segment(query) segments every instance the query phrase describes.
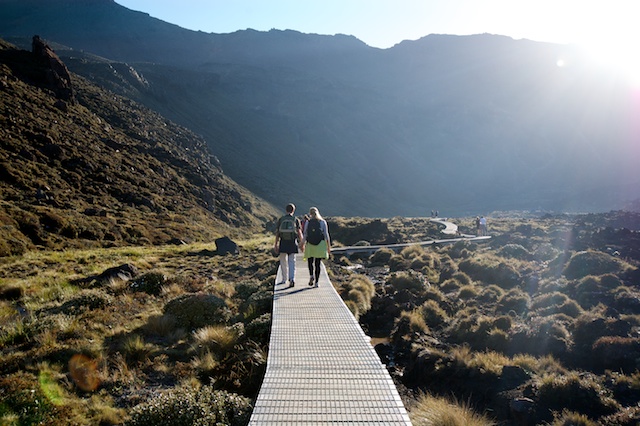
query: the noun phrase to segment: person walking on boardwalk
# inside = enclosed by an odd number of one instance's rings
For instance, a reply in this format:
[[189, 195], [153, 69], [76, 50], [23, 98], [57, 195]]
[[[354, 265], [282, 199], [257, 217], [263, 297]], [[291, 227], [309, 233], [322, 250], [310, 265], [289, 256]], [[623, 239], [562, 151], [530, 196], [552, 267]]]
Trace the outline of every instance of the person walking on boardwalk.
[[330, 237], [327, 222], [321, 216], [317, 207], [311, 207], [309, 213], [310, 218], [306, 223], [304, 229], [304, 257], [307, 261], [310, 275], [309, 286], [313, 286], [317, 287], [320, 273], [321, 259], [327, 259], [330, 253]]
[[279, 258], [282, 275], [282, 284], [286, 283], [287, 277], [289, 281], [289, 287], [294, 287], [295, 267], [295, 255], [298, 251], [298, 245], [303, 245], [302, 231], [300, 222], [298, 218], [294, 217], [295, 205], [291, 203], [286, 206], [286, 214], [278, 219], [276, 229], [274, 249], [279, 255]]

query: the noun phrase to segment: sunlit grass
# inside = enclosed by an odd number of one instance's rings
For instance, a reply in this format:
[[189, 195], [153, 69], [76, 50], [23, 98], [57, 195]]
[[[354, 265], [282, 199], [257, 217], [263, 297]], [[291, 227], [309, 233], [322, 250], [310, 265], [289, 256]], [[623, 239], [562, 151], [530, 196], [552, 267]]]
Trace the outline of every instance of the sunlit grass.
[[411, 421], [414, 426], [492, 426], [497, 423], [486, 416], [476, 412], [466, 403], [460, 403], [456, 401], [441, 397], [424, 394], [419, 396], [414, 404], [409, 410], [409, 414]]

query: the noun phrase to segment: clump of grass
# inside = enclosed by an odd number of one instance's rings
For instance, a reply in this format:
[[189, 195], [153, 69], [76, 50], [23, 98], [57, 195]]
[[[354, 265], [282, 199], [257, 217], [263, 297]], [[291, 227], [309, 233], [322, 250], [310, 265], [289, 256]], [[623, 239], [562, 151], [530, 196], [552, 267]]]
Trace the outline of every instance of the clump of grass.
[[551, 426], [596, 426], [600, 423], [598, 423], [589, 419], [586, 415], [571, 411], [567, 410], [564, 410], [560, 413], [554, 413], [554, 419], [550, 425]]
[[620, 275], [630, 268], [631, 266], [625, 262], [617, 258], [606, 253], [592, 250], [587, 250], [576, 253], [571, 257], [564, 270], [563, 273], [568, 279], [579, 279], [591, 275], [597, 276], [607, 274], [613, 274]]
[[231, 316], [231, 313], [223, 299], [206, 293], [189, 293], [177, 297], [169, 301], [164, 308], [164, 313], [174, 317], [178, 326], [190, 330], [213, 324], [223, 324], [228, 322]]
[[439, 328], [448, 322], [449, 318], [445, 310], [441, 308], [437, 301], [433, 300], [428, 300], [420, 307], [420, 311], [425, 322], [429, 327], [434, 328]]
[[497, 424], [487, 416], [478, 413], [473, 410], [467, 402], [461, 404], [454, 400], [453, 401], [446, 398], [424, 394], [419, 396], [409, 409], [409, 414], [411, 421], [414, 426], [493, 426]]
[[425, 280], [422, 274], [412, 271], [402, 271], [400, 272], [396, 272], [389, 275], [386, 280], [386, 284], [398, 291], [402, 291], [404, 290], [414, 294], [423, 294], [428, 284]]
[[543, 376], [539, 381], [538, 388], [538, 397], [540, 402], [552, 410], [561, 410], [565, 409], [574, 411], [591, 416], [598, 417], [614, 413], [618, 408], [617, 403], [611, 398], [610, 393], [595, 376], [588, 374], [581, 375], [576, 372], [571, 372], [564, 375], [552, 374]]
[[371, 307], [371, 301], [375, 293], [375, 289], [374, 285], [369, 278], [363, 275], [354, 275], [347, 283], [343, 284], [341, 291], [341, 295], [345, 302], [352, 301], [355, 306], [358, 316], [367, 312]]
[[193, 332], [193, 336], [194, 344], [199, 351], [211, 351], [215, 353], [223, 354], [233, 349], [240, 336], [239, 329], [222, 325], [210, 325], [199, 329]]

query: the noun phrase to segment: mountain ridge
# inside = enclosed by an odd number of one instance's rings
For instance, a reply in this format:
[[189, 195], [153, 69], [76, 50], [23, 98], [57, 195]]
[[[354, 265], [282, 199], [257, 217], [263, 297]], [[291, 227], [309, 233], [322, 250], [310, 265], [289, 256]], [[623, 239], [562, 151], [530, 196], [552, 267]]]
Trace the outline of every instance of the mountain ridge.
[[[639, 198], [640, 179], [630, 152], [634, 137], [628, 87], [589, 62], [577, 48], [486, 34], [474, 36], [431, 35], [383, 50], [369, 47], [351, 37], [308, 35], [293, 31], [240, 31], [224, 35], [190, 32], [106, 1], [111, 14], [102, 14], [103, 27], [93, 36], [75, 25], [62, 31], [52, 27], [57, 13], [50, 9], [42, 23], [44, 37], [71, 46], [72, 50], [58, 52], [74, 71], [121, 94], [126, 95], [202, 135], [231, 178], [278, 206], [293, 200], [303, 208], [316, 204], [333, 215], [382, 217], [424, 215], [433, 208], [458, 217], [497, 210], [604, 211], [621, 208]], [[4, 33], [36, 28], [30, 11], [20, 16], [32, 26], [0, 17]], [[87, 49], [112, 61], [101, 65], [89, 61], [79, 49]], [[130, 84], [131, 69], [148, 82], [148, 86]], [[108, 30], [118, 22], [122, 29], [116, 35]], [[136, 26], [128, 25], [134, 17], [143, 24]], [[561, 57], [568, 66], [557, 66]]]

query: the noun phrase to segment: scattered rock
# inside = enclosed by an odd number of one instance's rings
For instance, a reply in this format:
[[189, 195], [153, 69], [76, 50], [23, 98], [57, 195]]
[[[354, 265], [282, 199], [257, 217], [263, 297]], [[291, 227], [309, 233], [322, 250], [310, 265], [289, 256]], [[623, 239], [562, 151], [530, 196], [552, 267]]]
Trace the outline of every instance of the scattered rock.
[[229, 238], [230, 237], [226, 237], [219, 238], [215, 240], [216, 248], [216, 254], [220, 255], [231, 254], [235, 255], [239, 254], [239, 250], [238, 245]]

